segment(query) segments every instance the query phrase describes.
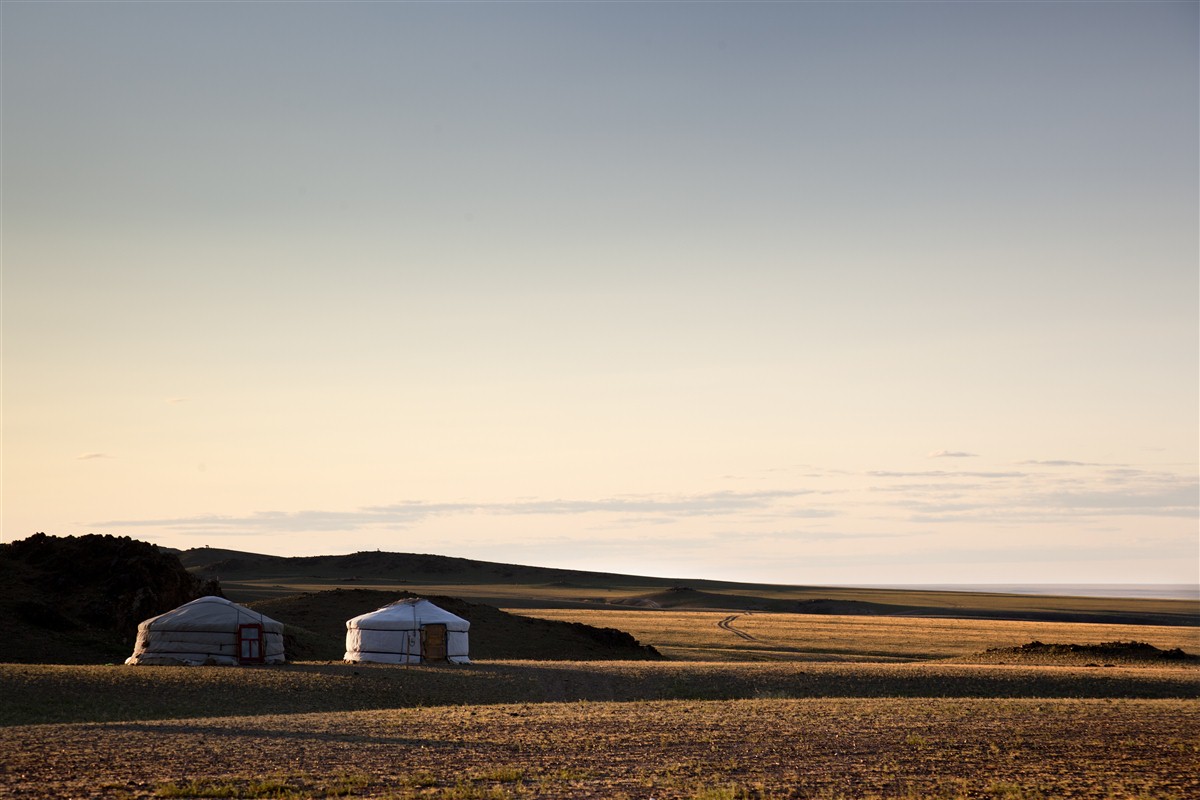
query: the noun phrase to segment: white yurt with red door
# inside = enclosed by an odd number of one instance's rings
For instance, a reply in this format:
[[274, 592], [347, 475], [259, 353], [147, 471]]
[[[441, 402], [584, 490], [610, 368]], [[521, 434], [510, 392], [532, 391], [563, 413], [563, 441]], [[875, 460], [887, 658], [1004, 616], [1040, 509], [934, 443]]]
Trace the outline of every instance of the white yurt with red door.
[[449, 612], [422, 598], [408, 598], [347, 621], [345, 661], [408, 664], [436, 662], [470, 663], [468, 655], [468, 621]]
[[132, 665], [208, 665], [275, 664], [284, 663], [283, 624], [221, 597], [207, 596], [190, 602], [164, 614], [143, 621], [139, 626], [134, 652], [124, 663]]

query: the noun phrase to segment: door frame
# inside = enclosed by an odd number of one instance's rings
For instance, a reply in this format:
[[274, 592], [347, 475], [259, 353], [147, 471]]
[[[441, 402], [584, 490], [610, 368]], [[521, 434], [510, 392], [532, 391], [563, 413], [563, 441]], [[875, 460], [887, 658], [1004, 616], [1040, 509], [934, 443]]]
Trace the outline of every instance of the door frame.
[[[446, 624], [428, 624], [421, 627], [421, 655], [422, 661], [448, 661], [448, 632]], [[430, 642], [429, 631], [440, 631], [440, 650], [431, 649], [429, 645], [437, 643], [438, 636], [432, 637], [434, 641]]]
[[244, 623], [238, 625], [237, 646], [237, 659], [239, 664], [256, 663], [265, 663], [265, 639], [263, 625], [259, 623]]

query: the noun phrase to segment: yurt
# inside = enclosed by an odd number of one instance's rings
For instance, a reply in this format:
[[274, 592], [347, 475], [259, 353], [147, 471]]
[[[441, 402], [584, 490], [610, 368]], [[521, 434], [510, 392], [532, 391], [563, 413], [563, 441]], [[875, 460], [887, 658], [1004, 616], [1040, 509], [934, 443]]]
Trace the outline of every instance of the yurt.
[[468, 634], [469, 622], [419, 597], [395, 602], [369, 613], [347, 620], [346, 650], [345, 661], [408, 664], [432, 662], [470, 663], [468, 656]]
[[171, 611], [140, 623], [134, 653], [124, 663], [132, 665], [210, 665], [275, 664], [284, 663], [283, 624], [223, 598], [206, 596], [185, 604]]

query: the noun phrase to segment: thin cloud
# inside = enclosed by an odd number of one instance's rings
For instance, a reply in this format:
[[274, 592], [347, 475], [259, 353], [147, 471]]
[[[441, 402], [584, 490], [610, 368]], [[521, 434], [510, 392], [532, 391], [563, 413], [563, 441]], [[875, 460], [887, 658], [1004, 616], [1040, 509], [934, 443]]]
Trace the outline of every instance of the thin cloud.
[[713, 535], [712, 539], [720, 541], [738, 541], [743, 543], [766, 542], [782, 543], [798, 541], [843, 541], [889, 539], [908, 539], [918, 535], [911, 532], [868, 532], [804, 530], [772, 530], [763, 532], [724, 532]]
[[438, 514], [469, 513], [487, 513], [509, 515], [570, 515], [584, 513], [664, 513], [682, 516], [693, 516], [736, 513], [768, 507], [779, 501], [810, 494], [809, 490], [793, 491], [774, 490], [755, 492], [716, 492], [684, 496], [631, 495], [595, 500], [534, 500], [505, 503], [436, 503], [408, 502], [385, 506], [367, 507], [364, 511], [388, 515], [395, 514], [405, 516], [415, 514], [423, 516]]
[[1200, 491], [1195, 476], [1170, 472], [1133, 469], [1078, 470], [1070, 465], [1063, 473], [1040, 470], [1007, 473], [939, 472], [910, 473], [877, 471], [866, 474], [882, 481], [864, 489], [882, 502], [873, 505], [904, 512], [909, 523], [1039, 523], [1137, 516], [1164, 518], [1194, 518], [1200, 511]]
[[969, 458], [978, 457], [978, 454], [961, 451], [940, 450], [928, 453], [926, 457], [933, 458]]
[[189, 398], [185, 397], [173, 397], [166, 400], [168, 404], [176, 405], [187, 402]]
[[[215, 533], [234, 530], [280, 533], [302, 531], [345, 531], [376, 527], [395, 528], [413, 525], [431, 517], [474, 514], [502, 516], [560, 516], [598, 513], [631, 516], [644, 522], [648, 518], [665, 520], [739, 514], [776, 508], [780, 503], [813, 493], [807, 490], [779, 491], [741, 492], [728, 491], [678, 496], [644, 495], [620, 496], [597, 500], [526, 500], [501, 503], [472, 503], [468, 502], [434, 503], [411, 501], [347, 511], [304, 510], [296, 512], [268, 511], [242, 516], [203, 515], [193, 517], [135, 520], [115, 520], [93, 523], [96, 527], [160, 527], [192, 532]], [[779, 513], [801, 516], [827, 516], [829, 512], [780, 509]]]
[[896, 504], [914, 510], [910, 521], [920, 523], [954, 523], [996, 521], [1011, 523], [1020, 522], [1052, 522], [1107, 517], [1140, 516], [1164, 518], [1194, 518], [1200, 511], [1200, 492], [1194, 482], [1185, 480], [1172, 485], [1138, 486], [1134, 485], [1079, 491], [1034, 492], [1011, 498], [1007, 501], [945, 502], [913, 500]]
[[106, 453], [98, 452], [88, 452], [76, 456], [76, 460], [110, 459], [114, 457]]
[[974, 472], [932, 470], [930, 471], [868, 471], [866, 474], [872, 477], [889, 478], [920, 478], [927, 477], [950, 478], [1018, 478], [1025, 477], [1027, 473], [1021, 472]]
[[915, 494], [922, 494], [938, 496], [949, 495], [960, 496], [967, 492], [983, 490], [990, 488], [987, 483], [961, 483], [948, 481], [941, 483], [904, 483], [882, 486], [873, 485], [866, 488], [867, 493], [885, 493], [898, 494], [902, 493]]

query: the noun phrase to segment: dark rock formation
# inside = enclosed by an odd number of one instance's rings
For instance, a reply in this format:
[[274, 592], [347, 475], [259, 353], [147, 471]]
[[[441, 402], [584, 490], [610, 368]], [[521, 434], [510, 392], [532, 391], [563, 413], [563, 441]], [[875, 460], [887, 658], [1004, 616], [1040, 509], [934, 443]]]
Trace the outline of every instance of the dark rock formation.
[[56, 537], [38, 533], [26, 539], [0, 546], [0, 608], [4, 637], [0, 660], [24, 662], [45, 661], [77, 662], [95, 661], [98, 655], [112, 657], [132, 646], [140, 622], [204, 595], [222, 595], [218, 584], [200, 581], [185, 570], [177, 556], [148, 543], [125, 537], [94, 535]]

